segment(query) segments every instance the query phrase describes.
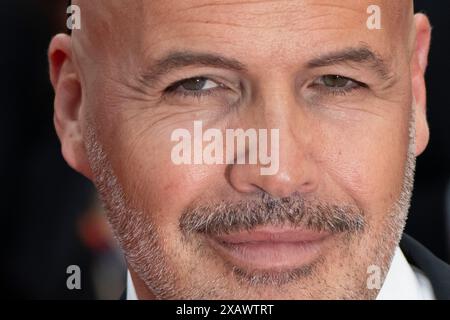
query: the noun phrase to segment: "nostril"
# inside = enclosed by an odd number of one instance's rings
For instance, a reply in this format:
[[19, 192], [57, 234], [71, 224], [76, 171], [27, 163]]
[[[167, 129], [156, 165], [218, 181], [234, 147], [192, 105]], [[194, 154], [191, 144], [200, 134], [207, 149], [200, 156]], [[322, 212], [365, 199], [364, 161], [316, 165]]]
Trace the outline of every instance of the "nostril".
[[241, 193], [254, 193], [261, 192], [262, 188], [258, 185], [258, 181], [253, 177], [254, 173], [252, 171], [258, 170], [257, 166], [245, 165], [229, 165], [226, 170], [226, 175], [228, 183], [237, 191]]

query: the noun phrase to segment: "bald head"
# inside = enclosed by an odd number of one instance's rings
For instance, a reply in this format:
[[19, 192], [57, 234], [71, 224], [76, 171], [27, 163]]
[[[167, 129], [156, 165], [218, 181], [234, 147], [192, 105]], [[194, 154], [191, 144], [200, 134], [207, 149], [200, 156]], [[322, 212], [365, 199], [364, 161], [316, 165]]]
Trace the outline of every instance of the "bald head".
[[[231, 34], [235, 32], [240, 35], [240, 30], [255, 31], [272, 30], [279, 27], [281, 32], [290, 33], [297, 31], [299, 35], [309, 31], [313, 32], [324, 27], [331, 31], [358, 32], [364, 40], [365, 34], [370, 35], [366, 28], [366, 21], [369, 15], [367, 9], [374, 1], [342, 1], [339, 7], [334, 6], [332, 1], [244, 1], [236, 0], [232, 1], [210, 0], [181, 1], [177, 0], [151, 1], [140, 0], [134, 1], [116, 0], [112, 1], [106, 0], [93, 1], [85, 0], [76, 0], [72, 3], [79, 5], [82, 11], [82, 30], [74, 30], [73, 34], [75, 54], [81, 58], [95, 58], [96, 62], [104, 62], [119, 54], [122, 61], [128, 57], [130, 51], [134, 54], [147, 54], [155, 46], [162, 44], [169, 46], [170, 39], [164, 36], [176, 36], [175, 40], [187, 36], [201, 36], [208, 37], [208, 30], [214, 31], [214, 36], [219, 37], [224, 33]], [[382, 30], [377, 36], [387, 47], [401, 43], [411, 49], [414, 36], [413, 7], [413, 0], [392, 1], [383, 0], [376, 3], [381, 8]], [[252, 32], [246, 32], [248, 37], [252, 36]], [[244, 40], [236, 37], [236, 42]], [[220, 27], [220, 33], [214, 29]], [[245, 40], [252, 42], [251, 37]], [[175, 29], [180, 32], [175, 35]]]
[[[172, 16], [175, 12], [182, 15], [191, 13], [196, 9], [201, 13], [214, 12], [224, 14], [235, 9], [244, 13], [247, 9], [250, 13], [265, 13], [268, 18], [271, 9], [281, 10], [280, 12], [294, 9], [299, 18], [302, 12], [306, 17], [311, 8], [318, 6], [323, 7], [324, 13], [331, 11], [326, 9], [330, 1], [300, 1], [292, 0], [260, 2], [256, 1], [243, 1], [237, 0], [225, 2], [221, 0], [167, 1], [156, 0], [152, 1], [139, 0], [131, 2], [122, 0], [109, 1], [105, 0], [94, 1], [84, 0], [75, 0], [72, 2], [83, 9], [84, 25], [89, 32], [79, 33], [82, 35], [91, 36], [95, 39], [104, 39], [107, 32], [111, 33], [119, 31], [126, 32], [131, 30], [123, 27], [131, 25], [141, 28], [145, 25], [153, 26], [153, 21], [176, 21], [176, 16]], [[388, 25], [411, 27], [411, 22], [413, 11], [413, 0], [390, 1], [382, 0], [375, 4], [381, 7], [383, 17]], [[343, 1], [343, 7], [347, 6], [364, 14], [369, 6], [374, 5], [373, 1], [350, 1]], [[214, 15], [209, 18], [214, 20]], [[142, 20], [147, 20], [145, 24]]]

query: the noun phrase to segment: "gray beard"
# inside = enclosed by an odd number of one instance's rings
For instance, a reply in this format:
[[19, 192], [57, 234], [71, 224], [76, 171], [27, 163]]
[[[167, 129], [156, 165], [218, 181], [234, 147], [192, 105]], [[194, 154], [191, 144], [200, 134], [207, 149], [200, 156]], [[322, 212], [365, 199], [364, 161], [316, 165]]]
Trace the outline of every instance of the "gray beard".
[[[183, 286], [179, 273], [171, 266], [170, 259], [162, 248], [160, 238], [161, 232], [156, 224], [152, 220], [151, 215], [137, 208], [133, 208], [122, 187], [119, 183], [106, 154], [97, 137], [94, 126], [86, 127], [86, 148], [100, 198], [104, 206], [107, 217], [116, 238], [123, 250], [128, 264], [133, 270], [145, 283], [150, 291], [159, 299], [219, 299], [228, 298], [226, 284], [227, 279], [219, 277], [210, 281], [205, 281], [192, 287]], [[395, 249], [399, 242], [406, 222], [413, 187], [415, 167], [415, 132], [414, 109], [413, 107], [409, 130], [409, 144], [402, 189], [400, 196], [394, 203], [386, 218], [382, 234], [377, 237], [374, 245], [377, 251], [373, 256], [372, 264], [381, 266], [385, 278], [393, 257]], [[368, 290], [361, 287], [352, 290], [348, 290], [346, 296], [333, 296], [333, 292], [321, 291], [322, 298], [358, 299], [373, 299], [378, 294], [377, 290]], [[241, 293], [233, 292], [232, 299], [249, 298], [250, 286]]]

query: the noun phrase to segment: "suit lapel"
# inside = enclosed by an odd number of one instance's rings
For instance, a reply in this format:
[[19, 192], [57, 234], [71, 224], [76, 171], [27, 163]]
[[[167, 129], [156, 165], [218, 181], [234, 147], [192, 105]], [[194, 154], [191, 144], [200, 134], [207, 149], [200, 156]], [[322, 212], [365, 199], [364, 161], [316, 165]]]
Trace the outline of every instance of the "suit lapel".
[[400, 247], [409, 263], [421, 270], [427, 277], [430, 281], [437, 300], [450, 300], [450, 266], [432, 254], [428, 249], [412, 238], [405, 234], [404, 234], [400, 243]]

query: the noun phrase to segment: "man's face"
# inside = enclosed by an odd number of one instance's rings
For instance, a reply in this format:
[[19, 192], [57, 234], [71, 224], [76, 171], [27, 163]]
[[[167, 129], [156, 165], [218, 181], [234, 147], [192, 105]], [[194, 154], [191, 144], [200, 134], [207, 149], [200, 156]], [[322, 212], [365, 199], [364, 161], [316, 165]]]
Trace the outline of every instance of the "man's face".
[[[411, 60], [413, 56], [412, 13], [409, 5], [392, 5], [392, 1], [377, 1], [381, 11], [381, 29], [369, 29], [366, 23], [370, 16], [367, 10], [371, 1], [316, 1], [165, 1], [105, 2], [97, 8], [86, 2], [84, 12], [85, 28], [74, 32], [74, 49], [81, 75], [81, 125], [93, 179], [107, 208], [109, 219], [123, 248], [140, 297], [173, 298], [263, 298], [288, 299], [317, 298], [374, 298], [379, 290], [367, 288], [368, 268], [373, 265], [379, 267], [383, 279], [404, 226], [413, 179], [416, 131]], [[279, 165], [276, 174], [262, 175], [258, 164], [175, 164], [171, 156], [176, 143], [170, 139], [175, 129], [186, 129], [194, 136], [193, 121], [201, 121], [204, 129], [279, 129]]]

